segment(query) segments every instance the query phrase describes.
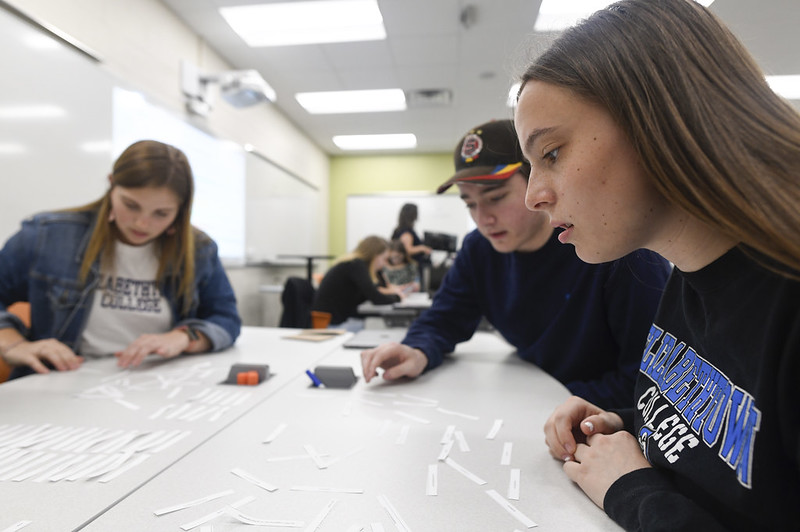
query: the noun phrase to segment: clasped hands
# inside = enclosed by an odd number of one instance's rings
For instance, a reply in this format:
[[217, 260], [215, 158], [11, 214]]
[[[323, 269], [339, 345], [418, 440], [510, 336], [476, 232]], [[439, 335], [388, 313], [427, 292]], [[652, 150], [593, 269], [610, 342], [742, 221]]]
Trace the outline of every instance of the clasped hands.
[[602, 508], [606, 492], [617, 479], [630, 472], [651, 466], [644, 456], [636, 439], [623, 429], [623, 420], [615, 413], [606, 411], [579, 397], [573, 396], [555, 410], [544, 425], [545, 441], [552, 456], [564, 462], [563, 468], [568, 477], [584, 491], [596, 505]]

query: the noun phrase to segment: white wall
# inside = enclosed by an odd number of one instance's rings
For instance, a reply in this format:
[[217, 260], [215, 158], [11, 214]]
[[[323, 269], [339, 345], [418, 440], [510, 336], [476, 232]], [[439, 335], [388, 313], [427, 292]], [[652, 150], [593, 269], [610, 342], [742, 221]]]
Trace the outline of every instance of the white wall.
[[[166, 108], [183, 114], [185, 105], [179, 87], [179, 69], [181, 60], [188, 60], [204, 71], [219, 71], [233, 68], [205, 44], [203, 40], [186, 27], [176, 16], [157, 0], [8, 0], [9, 4], [34, 19], [67, 35], [93, 51], [101, 60], [101, 67]], [[193, 119], [193, 123], [215, 135], [242, 144], [251, 144], [263, 155], [317, 186], [320, 191], [318, 205], [320, 220], [328, 220], [328, 199], [329, 157], [274, 107], [267, 105], [242, 110], [229, 107], [220, 102], [206, 119]], [[259, 268], [231, 275], [246, 325], [259, 325], [260, 315], [244, 310], [256, 308], [253, 287], [262, 282], [281, 284], [286, 273], [280, 270], [265, 272]], [[327, 249], [327, 224], [320, 224], [318, 240]], [[94, 194], [87, 194], [88, 201]]]

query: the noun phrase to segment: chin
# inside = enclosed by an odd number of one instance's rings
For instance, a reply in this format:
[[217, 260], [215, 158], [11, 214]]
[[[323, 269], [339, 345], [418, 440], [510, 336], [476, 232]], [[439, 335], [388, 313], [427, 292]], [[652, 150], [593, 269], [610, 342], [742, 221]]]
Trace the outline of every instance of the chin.
[[589, 249], [585, 247], [573, 246], [575, 247], [576, 255], [584, 262], [591, 264], [598, 264], [616, 260], [625, 255], [610, 253], [606, 251], [595, 249]]

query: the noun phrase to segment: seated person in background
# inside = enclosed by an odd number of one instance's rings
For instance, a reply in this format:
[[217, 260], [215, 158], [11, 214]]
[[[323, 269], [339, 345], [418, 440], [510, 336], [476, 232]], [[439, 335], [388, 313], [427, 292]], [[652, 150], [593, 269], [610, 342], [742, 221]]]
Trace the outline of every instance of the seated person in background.
[[436, 191], [441, 193], [455, 183], [478, 228], [466, 236], [430, 307], [412, 324], [402, 343], [390, 343], [362, 352], [363, 373], [368, 383], [383, 368], [383, 379], [414, 377], [441, 364], [444, 356], [472, 336], [483, 316], [515, 348], [522, 359], [536, 364], [563, 383], [574, 394], [607, 406], [630, 406], [634, 381], [649, 328], [670, 269], [666, 261], [649, 251], [638, 251], [611, 263], [595, 265], [584, 263], [569, 249], [561, 245], [545, 214], [526, 209], [525, 197], [529, 167], [521, 153], [511, 120], [492, 121], [472, 129], [459, 143], [454, 153], [456, 173]]
[[404, 244], [399, 240], [391, 240], [389, 248], [389, 253], [386, 265], [381, 272], [387, 288], [391, 290], [391, 287], [398, 287], [405, 293], [419, 292], [420, 288], [418, 268], [415, 261], [410, 258]]
[[[194, 186], [192, 172], [185, 155], [175, 147], [153, 141], [140, 141], [128, 147], [118, 158], [109, 177], [110, 186], [103, 198], [83, 207], [40, 214], [23, 222], [21, 230], [9, 239], [0, 252], [0, 354], [13, 367], [12, 378], [34, 372], [47, 373], [49, 365], [60, 371], [79, 368], [84, 356], [116, 355], [120, 367], [136, 366], [152, 353], [168, 359], [186, 352], [217, 351], [231, 346], [239, 334], [241, 323], [234, 294], [217, 254], [217, 246], [208, 236], [191, 226], [190, 219]], [[16, 301], [29, 301], [31, 306], [31, 330], [5, 309]]]
[[389, 244], [385, 239], [377, 236], [369, 236], [361, 240], [353, 252], [338, 259], [326, 273], [317, 289], [311, 310], [331, 313], [330, 325], [341, 325], [345, 328], [353, 331], [363, 328], [363, 321], [358, 317], [357, 306], [368, 300], [377, 305], [385, 305], [400, 301], [403, 296], [401, 291], [395, 287], [393, 294], [382, 294], [378, 288], [378, 273], [385, 267], [389, 251]]

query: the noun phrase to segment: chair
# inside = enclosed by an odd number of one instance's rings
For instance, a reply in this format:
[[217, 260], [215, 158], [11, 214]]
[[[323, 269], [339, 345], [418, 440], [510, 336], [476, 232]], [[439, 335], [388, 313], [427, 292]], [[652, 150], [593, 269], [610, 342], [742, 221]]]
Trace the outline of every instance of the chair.
[[281, 300], [283, 308], [279, 326], [290, 328], [312, 328], [311, 308], [316, 290], [308, 279], [292, 276], [287, 279], [281, 296]]
[[[30, 327], [30, 304], [26, 302], [18, 302], [9, 306], [7, 310], [21, 319], [26, 326], [26, 327]], [[1, 357], [0, 359], [0, 383], [7, 381], [11, 371], [11, 369]]]

